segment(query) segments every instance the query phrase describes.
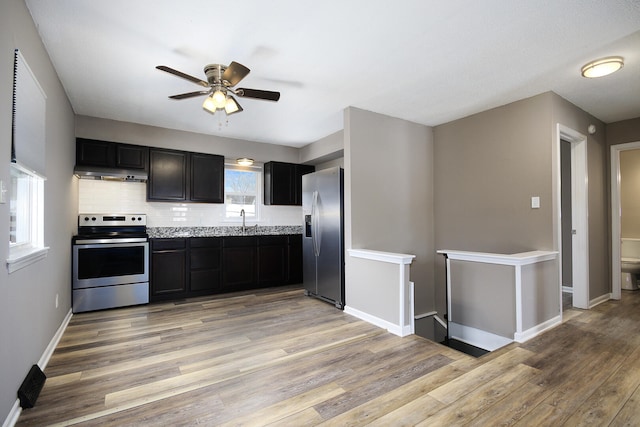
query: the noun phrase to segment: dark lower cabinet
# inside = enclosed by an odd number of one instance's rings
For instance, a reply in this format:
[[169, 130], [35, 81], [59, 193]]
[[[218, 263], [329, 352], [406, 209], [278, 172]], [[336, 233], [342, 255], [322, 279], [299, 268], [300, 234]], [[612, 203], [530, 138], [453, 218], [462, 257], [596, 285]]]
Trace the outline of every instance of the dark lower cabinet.
[[150, 296], [150, 300], [153, 301], [182, 297], [186, 293], [187, 287], [186, 275], [187, 269], [187, 240], [183, 238], [173, 238], [169, 239], [151, 239]]
[[233, 237], [223, 237], [222, 264], [222, 287], [227, 291], [249, 289], [255, 286], [256, 281], [257, 259], [257, 238], [254, 236], [233, 236]]
[[220, 291], [221, 287], [221, 253], [222, 239], [218, 237], [204, 237], [200, 238], [189, 238], [189, 245], [190, 272], [189, 289], [190, 296], [213, 293]]
[[151, 250], [150, 302], [157, 301], [252, 289], [298, 283], [302, 283], [302, 235], [278, 235], [276, 236], [239, 236], [217, 237], [167, 238], [151, 239]]
[[288, 268], [288, 283], [292, 284], [303, 283], [303, 263], [302, 240], [302, 235], [289, 235], [288, 258], [289, 263]]
[[260, 287], [276, 285], [288, 283], [288, 236], [260, 236], [258, 242], [258, 284]]

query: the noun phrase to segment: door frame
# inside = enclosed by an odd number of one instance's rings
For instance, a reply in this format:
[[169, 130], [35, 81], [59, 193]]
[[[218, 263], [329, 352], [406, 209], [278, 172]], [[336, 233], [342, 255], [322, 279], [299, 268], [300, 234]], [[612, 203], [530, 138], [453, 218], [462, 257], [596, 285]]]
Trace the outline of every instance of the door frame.
[[556, 132], [557, 178], [557, 247], [560, 253], [559, 260], [559, 272], [560, 296], [562, 302], [562, 231], [561, 208], [561, 182], [560, 141], [565, 140], [571, 144], [571, 170], [572, 228], [575, 232], [572, 239], [572, 269], [573, 307], [584, 309], [590, 309], [589, 288], [589, 253], [588, 218], [588, 173], [587, 150], [587, 137], [580, 133], [568, 127], [558, 123]]
[[621, 207], [620, 184], [620, 152], [635, 149], [640, 149], [640, 141], [614, 145], [610, 146], [611, 176], [611, 272], [611, 298], [617, 300], [621, 300], [621, 271], [620, 267], [621, 257], [620, 245], [621, 239]]

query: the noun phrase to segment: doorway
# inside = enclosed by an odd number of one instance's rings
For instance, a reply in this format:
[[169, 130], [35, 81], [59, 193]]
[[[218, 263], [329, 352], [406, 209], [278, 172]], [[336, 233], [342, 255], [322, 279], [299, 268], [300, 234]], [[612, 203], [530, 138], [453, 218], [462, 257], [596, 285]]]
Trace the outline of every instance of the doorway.
[[[572, 303], [573, 307], [584, 309], [590, 308], [589, 292], [588, 255], [588, 217], [587, 140], [585, 136], [558, 123], [557, 141], [558, 167], [558, 196], [559, 200], [558, 216], [559, 229], [557, 233], [558, 247], [561, 251], [559, 275], [560, 283], [564, 285], [563, 279], [570, 277], [572, 294]], [[570, 191], [566, 191], [564, 197], [562, 189], [562, 156], [561, 152], [562, 144], [566, 144], [566, 155], [571, 158], [567, 160], [567, 167], [570, 167], [570, 179], [567, 177], [567, 184], [570, 180]], [[570, 212], [562, 211], [562, 203], [570, 203]], [[570, 273], [566, 271], [563, 275], [563, 266], [570, 266]], [[563, 262], [564, 257], [570, 258], [571, 262]], [[563, 244], [563, 240], [571, 240]], [[567, 217], [571, 218], [570, 223]], [[570, 202], [565, 199], [570, 198]]]
[[621, 255], [620, 251], [621, 233], [621, 205], [620, 182], [620, 154], [622, 151], [640, 149], [640, 141], [616, 145], [610, 147], [611, 169], [611, 207], [612, 229], [611, 235], [612, 239], [611, 245], [612, 251], [612, 289], [611, 298], [617, 300], [621, 299]]

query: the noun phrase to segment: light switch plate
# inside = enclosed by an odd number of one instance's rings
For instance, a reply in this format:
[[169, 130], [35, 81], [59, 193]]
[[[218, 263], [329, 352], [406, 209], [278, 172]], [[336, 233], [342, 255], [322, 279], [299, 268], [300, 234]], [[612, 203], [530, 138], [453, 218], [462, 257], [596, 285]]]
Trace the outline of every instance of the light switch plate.
[[540, 197], [538, 196], [535, 196], [531, 197], [531, 207], [532, 209], [536, 209], [540, 208]]
[[6, 196], [7, 190], [4, 181], [0, 180], [0, 204], [5, 204], [6, 202]]

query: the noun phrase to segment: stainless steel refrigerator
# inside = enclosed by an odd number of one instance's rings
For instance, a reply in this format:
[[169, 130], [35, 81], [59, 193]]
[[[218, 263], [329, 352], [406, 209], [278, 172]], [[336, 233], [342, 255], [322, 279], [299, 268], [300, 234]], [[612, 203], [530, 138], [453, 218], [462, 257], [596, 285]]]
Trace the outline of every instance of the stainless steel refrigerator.
[[304, 233], [303, 234], [303, 281], [306, 295], [312, 296], [334, 304], [338, 309], [343, 309], [345, 303], [344, 280], [344, 236], [343, 232], [344, 224], [343, 217], [344, 207], [343, 184], [343, 170], [339, 167], [335, 167], [308, 174], [302, 176]]

